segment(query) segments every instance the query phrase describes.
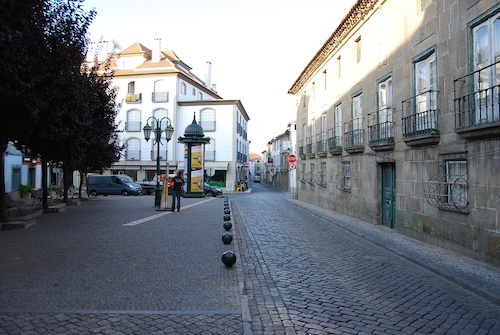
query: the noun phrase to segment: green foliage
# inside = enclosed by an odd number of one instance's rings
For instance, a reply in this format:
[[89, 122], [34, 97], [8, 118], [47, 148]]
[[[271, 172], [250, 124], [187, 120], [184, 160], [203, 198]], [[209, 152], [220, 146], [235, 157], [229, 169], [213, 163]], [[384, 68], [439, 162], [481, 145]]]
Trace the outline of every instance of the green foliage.
[[20, 192], [22, 196], [24, 196], [30, 193], [30, 191], [34, 188], [29, 184], [21, 184], [19, 187]]

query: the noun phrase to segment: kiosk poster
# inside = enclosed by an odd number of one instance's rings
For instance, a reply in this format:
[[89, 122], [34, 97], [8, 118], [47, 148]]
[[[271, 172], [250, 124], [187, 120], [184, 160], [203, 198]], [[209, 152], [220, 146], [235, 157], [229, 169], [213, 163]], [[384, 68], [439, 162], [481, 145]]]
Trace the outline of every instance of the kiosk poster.
[[203, 183], [204, 185], [203, 176], [203, 171], [204, 170], [201, 169], [197, 170], [192, 170], [191, 173], [191, 192], [203, 192]]
[[201, 169], [203, 168], [203, 158], [202, 145], [193, 145], [191, 148], [191, 168], [192, 170]]

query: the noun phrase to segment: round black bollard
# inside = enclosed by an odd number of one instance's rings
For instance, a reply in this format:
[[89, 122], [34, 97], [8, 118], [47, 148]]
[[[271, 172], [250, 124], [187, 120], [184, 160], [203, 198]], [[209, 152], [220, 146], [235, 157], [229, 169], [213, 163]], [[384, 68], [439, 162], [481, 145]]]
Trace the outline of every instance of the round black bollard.
[[236, 255], [231, 251], [227, 251], [223, 253], [222, 257], [222, 261], [226, 267], [231, 267], [236, 261]]
[[223, 225], [224, 229], [227, 231], [229, 231], [232, 227], [232, 223], [229, 221], [225, 221]]
[[230, 214], [230, 209], [228, 208], [224, 210], [224, 214]]
[[226, 214], [225, 216], [224, 214], [224, 221], [229, 221], [230, 219], [230, 215]]
[[233, 240], [233, 236], [231, 234], [226, 232], [222, 236], [222, 240], [224, 244], [231, 244], [231, 243]]

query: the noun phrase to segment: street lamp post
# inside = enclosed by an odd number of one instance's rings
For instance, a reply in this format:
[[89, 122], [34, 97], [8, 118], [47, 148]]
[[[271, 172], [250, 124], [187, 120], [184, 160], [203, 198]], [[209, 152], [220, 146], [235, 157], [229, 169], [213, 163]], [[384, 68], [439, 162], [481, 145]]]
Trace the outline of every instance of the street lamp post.
[[[160, 207], [161, 195], [161, 188], [159, 183], [160, 167], [160, 148], [161, 138], [162, 132], [165, 131], [167, 145], [168, 147], [168, 143], [172, 137], [174, 130], [173, 126], [171, 125], [171, 121], [168, 117], [164, 117], [159, 120], [152, 116], [147, 119], [147, 124], [143, 128], [144, 136], [147, 142], [148, 142], [151, 137], [151, 133], [154, 131], [155, 137], [155, 141], [157, 148], [157, 154], [156, 158], [157, 162], [156, 171], [156, 177], [155, 202], [155, 207]], [[161, 128], [161, 123], [165, 120], [167, 121], [167, 127], [163, 130]], [[166, 157], [167, 163], [166, 180], [165, 178], [164, 182], [168, 182], [168, 157]], [[152, 125], [154, 126], [154, 130], [149, 124], [150, 119], [152, 120]]]

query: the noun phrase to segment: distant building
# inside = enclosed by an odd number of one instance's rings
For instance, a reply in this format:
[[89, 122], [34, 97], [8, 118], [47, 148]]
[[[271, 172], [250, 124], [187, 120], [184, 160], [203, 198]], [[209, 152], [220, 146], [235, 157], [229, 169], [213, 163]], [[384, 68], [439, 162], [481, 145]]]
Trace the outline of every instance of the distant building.
[[497, 0], [457, 1], [435, 0], [423, 1], [377, 0], [359, 0], [309, 62], [288, 91], [296, 97], [298, 148], [298, 199], [376, 224], [385, 225], [405, 235], [457, 251], [474, 258], [500, 264], [500, 103], [500, 67], [499, 50], [500, 5]]
[[152, 50], [139, 43], [135, 43], [124, 50], [117, 51], [105, 45], [100, 48], [96, 46], [93, 50], [101, 50], [100, 59], [103, 60], [106, 53], [112, 50], [116, 65], [113, 83], [118, 88], [117, 101], [119, 105], [119, 112], [116, 120], [121, 131], [120, 139], [126, 147], [120, 160], [108, 172], [114, 174], [126, 174], [139, 181], [155, 179], [157, 150], [154, 139], [148, 142], [144, 139], [143, 128], [148, 122], [154, 128], [151, 117], [162, 120], [162, 128], [166, 128], [168, 118], [174, 128], [174, 133], [168, 145], [163, 137], [160, 148], [161, 167], [164, 174], [168, 162], [170, 175], [179, 169], [184, 169], [184, 146], [176, 140], [183, 135], [185, 129], [193, 120], [193, 115], [204, 130], [205, 136], [210, 138], [210, 143], [205, 148], [205, 167], [211, 179], [225, 183], [227, 190], [234, 190], [236, 181], [245, 178], [244, 164], [248, 162], [249, 144], [247, 128], [250, 118], [240, 100], [226, 100], [219, 96], [211, 82], [211, 64], [207, 63], [207, 76], [204, 82], [191, 72], [191, 68], [171, 50], [161, 51], [161, 40], [157, 39]]
[[267, 160], [265, 165], [266, 169], [265, 170], [264, 179], [272, 185], [281, 189], [282, 190], [295, 193], [296, 183], [296, 179], [295, 172], [296, 168], [295, 163], [290, 163], [289, 158], [291, 154], [295, 155], [296, 151], [296, 137], [295, 122], [288, 124], [287, 130], [283, 133], [276, 136], [268, 142], [266, 154]]

